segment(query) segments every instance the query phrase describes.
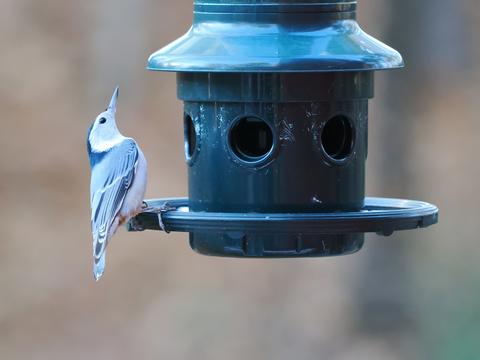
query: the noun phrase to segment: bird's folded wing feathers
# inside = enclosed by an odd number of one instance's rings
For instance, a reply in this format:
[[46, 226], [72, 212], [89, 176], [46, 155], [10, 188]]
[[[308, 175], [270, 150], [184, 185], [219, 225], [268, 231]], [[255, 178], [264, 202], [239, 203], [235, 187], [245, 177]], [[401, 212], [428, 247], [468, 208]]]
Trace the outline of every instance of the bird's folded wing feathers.
[[127, 138], [112, 149], [102, 157], [101, 161], [96, 164], [91, 179], [91, 201], [92, 215], [91, 219], [93, 239], [93, 249], [95, 261], [99, 261], [104, 253], [105, 248], [108, 242], [109, 229], [115, 217], [121, 208], [125, 197], [133, 181], [138, 161], [138, 149], [134, 140]]

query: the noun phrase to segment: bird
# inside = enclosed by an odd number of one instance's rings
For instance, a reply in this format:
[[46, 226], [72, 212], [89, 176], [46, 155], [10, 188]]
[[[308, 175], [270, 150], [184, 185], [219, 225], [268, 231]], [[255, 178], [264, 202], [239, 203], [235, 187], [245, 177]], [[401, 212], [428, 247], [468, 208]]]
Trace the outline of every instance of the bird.
[[106, 248], [111, 238], [120, 226], [142, 211], [144, 197], [147, 185], [147, 161], [137, 142], [132, 138], [123, 136], [118, 129], [115, 118], [119, 88], [116, 87], [107, 109], [98, 115], [87, 131], [87, 149], [91, 171], [90, 192], [91, 216], [91, 223], [93, 242], [93, 272], [94, 278], [97, 282], [105, 271], [105, 262]]

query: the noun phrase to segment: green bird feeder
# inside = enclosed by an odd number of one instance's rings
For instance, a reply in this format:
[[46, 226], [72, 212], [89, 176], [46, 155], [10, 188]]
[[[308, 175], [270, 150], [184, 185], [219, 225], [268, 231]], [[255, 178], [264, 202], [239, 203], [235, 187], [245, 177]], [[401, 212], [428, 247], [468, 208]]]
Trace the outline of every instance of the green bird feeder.
[[177, 93], [184, 105], [183, 117], [185, 153], [189, 179], [189, 198], [146, 200], [148, 208], [130, 222], [130, 230], [156, 230], [189, 232], [190, 246], [197, 252], [208, 255], [243, 257], [301, 257], [342, 255], [358, 251], [362, 246], [367, 232], [389, 235], [395, 231], [429, 226], [437, 222], [438, 210], [434, 205], [418, 201], [365, 197], [365, 163], [367, 156], [368, 124], [368, 100], [373, 97], [374, 71], [403, 67], [402, 57], [398, 52], [363, 32], [356, 21], [357, 1], [335, 0], [305, 0], [301, 2], [289, 0], [197, 0], [194, 4], [194, 23], [185, 35], [151, 55], [148, 61], [148, 70], [177, 72]]

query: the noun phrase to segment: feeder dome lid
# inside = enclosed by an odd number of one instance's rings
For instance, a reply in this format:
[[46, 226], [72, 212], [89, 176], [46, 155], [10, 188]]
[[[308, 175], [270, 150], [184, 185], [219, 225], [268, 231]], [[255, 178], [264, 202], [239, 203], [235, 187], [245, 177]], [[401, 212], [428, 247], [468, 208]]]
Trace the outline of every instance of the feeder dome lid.
[[356, 11], [357, 1], [337, 0], [196, 0], [194, 4], [194, 18], [192, 27], [185, 35], [151, 55], [148, 61], [148, 70], [184, 72], [323, 72], [379, 70], [403, 67], [403, 60], [398, 52], [362, 31], [356, 20]]

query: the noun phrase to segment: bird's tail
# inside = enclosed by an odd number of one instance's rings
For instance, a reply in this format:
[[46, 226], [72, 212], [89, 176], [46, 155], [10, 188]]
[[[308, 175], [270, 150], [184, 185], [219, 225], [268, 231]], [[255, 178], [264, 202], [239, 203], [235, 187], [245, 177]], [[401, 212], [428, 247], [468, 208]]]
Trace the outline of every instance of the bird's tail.
[[105, 268], [105, 251], [103, 251], [103, 252], [99, 258], [94, 257], [93, 270], [94, 279], [97, 281], [100, 279], [104, 272]]

